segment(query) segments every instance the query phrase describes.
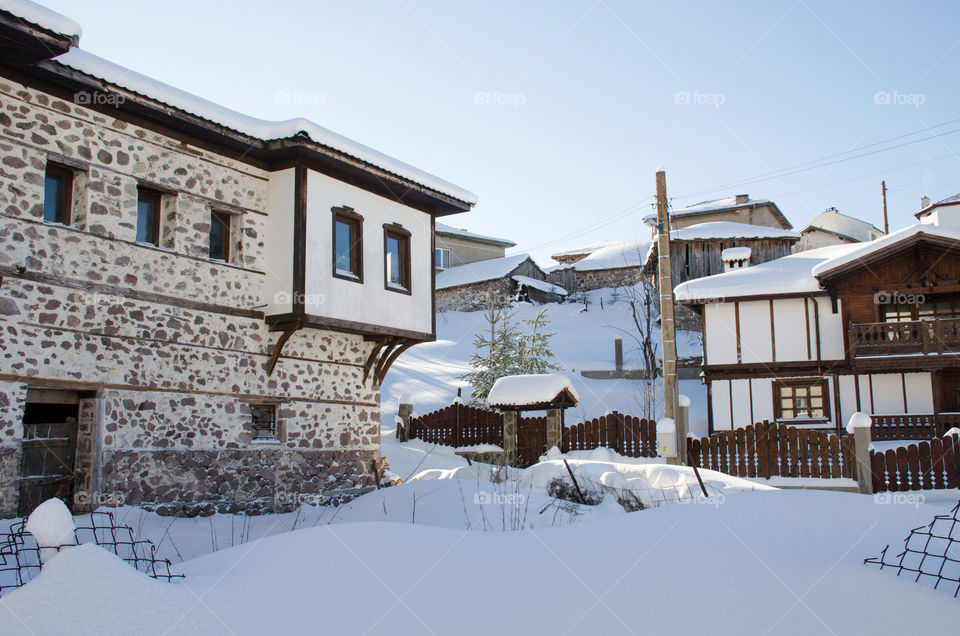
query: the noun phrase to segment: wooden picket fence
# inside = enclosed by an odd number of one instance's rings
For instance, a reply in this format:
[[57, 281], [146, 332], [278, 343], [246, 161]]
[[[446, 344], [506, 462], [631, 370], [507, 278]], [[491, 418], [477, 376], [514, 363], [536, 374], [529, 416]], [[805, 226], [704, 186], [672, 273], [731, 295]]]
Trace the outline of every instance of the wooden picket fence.
[[455, 447], [473, 446], [479, 444], [493, 444], [501, 447], [503, 443], [503, 415], [495, 411], [475, 408], [458, 402], [423, 416], [411, 418], [409, 437], [418, 438], [426, 442]]
[[592, 450], [598, 447], [608, 447], [627, 457], [657, 457], [656, 423], [652, 420], [642, 419], [615, 411], [595, 419], [564, 427], [562, 438], [562, 452], [581, 450]]
[[546, 432], [547, 424], [545, 415], [518, 418], [517, 435], [517, 449], [516, 466], [523, 468], [530, 466], [538, 462], [539, 458], [547, 451], [546, 445], [547, 437]]
[[750, 426], [729, 431], [721, 431], [702, 439], [687, 439], [688, 464], [741, 477], [770, 477], [855, 478], [853, 437], [828, 433], [763, 421]]
[[953, 488], [960, 487], [960, 436], [951, 435], [879, 452], [871, 451], [870, 456], [874, 492], [889, 492]]

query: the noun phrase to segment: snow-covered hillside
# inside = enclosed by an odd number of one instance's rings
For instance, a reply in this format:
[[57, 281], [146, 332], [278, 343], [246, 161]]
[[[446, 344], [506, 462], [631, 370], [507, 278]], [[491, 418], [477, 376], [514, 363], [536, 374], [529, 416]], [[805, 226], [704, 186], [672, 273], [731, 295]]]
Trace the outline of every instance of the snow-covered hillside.
[[[575, 422], [598, 417], [613, 409], [641, 417], [639, 382], [632, 380], [600, 380], [583, 378], [580, 370], [614, 370], [614, 338], [623, 337], [625, 369], [641, 367], [636, 338], [638, 334], [625, 295], [609, 288], [588, 292], [586, 311], [583, 303], [547, 304], [548, 332], [555, 333], [551, 344], [562, 373], [572, 380], [580, 398], [580, 404], [566, 412], [567, 421]], [[413, 399], [416, 413], [423, 414], [449, 405], [456, 396], [458, 388], [462, 387], [464, 400], [469, 398], [469, 385], [457, 377], [470, 370], [468, 359], [475, 350], [473, 343], [475, 335], [487, 327], [483, 312], [441, 312], [437, 317], [437, 341], [416, 346], [398, 358], [388, 373], [381, 389], [382, 422], [385, 428], [392, 428], [399, 398], [403, 395]], [[691, 398], [691, 431], [706, 435], [706, 390], [699, 380], [681, 380], [680, 392]], [[699, 355], [701, 351], [699, 334], [692, 332], [678, 332], [679, 356]], [[519, 302], [513, 308], [516, 322], [534, 317], [539, 306]], [[653, 338], [659, 347], [659, 330]]]

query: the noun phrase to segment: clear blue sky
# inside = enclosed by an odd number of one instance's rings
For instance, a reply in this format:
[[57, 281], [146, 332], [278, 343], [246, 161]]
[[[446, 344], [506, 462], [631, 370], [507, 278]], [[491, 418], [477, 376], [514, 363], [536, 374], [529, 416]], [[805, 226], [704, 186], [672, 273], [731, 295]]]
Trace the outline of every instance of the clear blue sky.
[[[621, 1], [479, 2], [396, 0], [361, 2], [229, 2], [216, 0], [145, 2], [39, 0], [83, 25], [81, 48], [247, 114], [274, 120], [302, 116], [474, 191], [481, 201], [472, 213], [447, 218], [447, 222], [482, 233], [508, 237], [546, 266], [550, 253], [599, 240], [647, 238], [640, 218], [649, 212], [656, 168], [663, 165], [674, 207], [738, 193], [775, 200], [797, 229], [829, 205], [882, 226], [880, 180], [886, 178], [892, 230], [912, 223], [922, 194], [936, 200], [960, 192], [960, 123], [935, 127], [960, 117], [960, 2], [639, 2]], [[838, 153], [840, 159], [935, 135], [934, 139], [756, 183], [727, 185]], [[931, 127], [937, 128], [886, 144], [872, 144]]]

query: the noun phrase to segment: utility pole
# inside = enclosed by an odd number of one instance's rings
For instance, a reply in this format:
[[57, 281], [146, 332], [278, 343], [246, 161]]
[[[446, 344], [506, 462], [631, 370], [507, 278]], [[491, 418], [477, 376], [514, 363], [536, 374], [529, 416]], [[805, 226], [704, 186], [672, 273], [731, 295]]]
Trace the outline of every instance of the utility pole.
[[676, 420], [678, 395], [677, 382], [677, 357], [670, 250], [670, 228], [665, 173], [662, 169], [656, 172], [656, 188], [658, 232], [658, 284], [660, 300], [661, 326], [663, 369], [664, 417]]
[[884, 228], [884, 233], [889, 235], [889, 227], [887, 207], [887, 200], [886, 198], [887, 188], [885, 184], [885, 180], [881, 181], [882, 193], [883, 212]]

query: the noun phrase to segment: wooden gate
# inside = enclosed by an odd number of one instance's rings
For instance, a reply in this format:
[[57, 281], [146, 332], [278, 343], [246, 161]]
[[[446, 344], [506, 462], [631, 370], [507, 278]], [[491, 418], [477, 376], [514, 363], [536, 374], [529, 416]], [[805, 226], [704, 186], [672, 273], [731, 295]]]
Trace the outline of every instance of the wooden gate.
[[598, 418], [564, 427], [561, 450], [565, 452], [583, 450], [592, 450], [598, 447], [608, 447], [627, 457], [657, 457], [656, 423], [652, 420], [641, 419], [614, 411]]
[[870, 452], [874, 493], [937, 489], [951, 489], [960, 487], [960, 436], [948, 435], [943, 437], [886, 450], [885, 452]]
[[518, 422], [517, 439], [517, 463], [518, 467], [524, 468], [537, 463], [538, 459], [546, 452], [547, 437], [546, 432], [547, 421], [545, 416], [539, 417], [520, 417]]
[[503, 446], [503, 416], [498, 412], [471, 407], [458, 402], [423, 416], [411, 419], [409, 436], [431, 443], [456, 447], [471, 446], [479, 444], [493, 444], [499, 446]]
[[76, 404], [26, 403], [23, 422], [24, 432], [21, 444], [22, 451], [18, 511], [19, 516], [27, 516], [42, 502], [53, 497], [61, 498], [68, 506], [72, 506], [72, 496], [78, 408]]

